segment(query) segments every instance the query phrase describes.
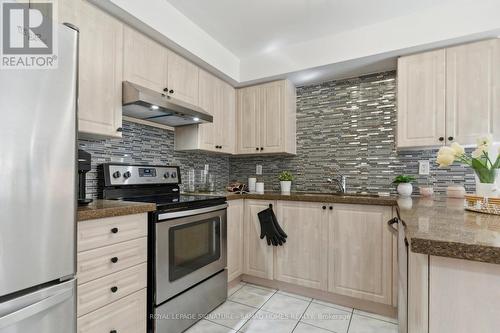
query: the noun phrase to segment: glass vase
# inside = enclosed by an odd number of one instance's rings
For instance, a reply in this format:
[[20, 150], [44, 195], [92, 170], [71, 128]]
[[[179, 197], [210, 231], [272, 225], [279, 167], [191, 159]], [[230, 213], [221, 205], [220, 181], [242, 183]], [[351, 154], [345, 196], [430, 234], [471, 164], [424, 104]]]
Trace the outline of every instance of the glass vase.
[[490, 169], [492, 170], [477, 172], [479, 171], [475, 170], [476, 186], [476, 195], [484, 197], [499, 197], [500, 193], [498, 186], [498, 179], [499, 169]]

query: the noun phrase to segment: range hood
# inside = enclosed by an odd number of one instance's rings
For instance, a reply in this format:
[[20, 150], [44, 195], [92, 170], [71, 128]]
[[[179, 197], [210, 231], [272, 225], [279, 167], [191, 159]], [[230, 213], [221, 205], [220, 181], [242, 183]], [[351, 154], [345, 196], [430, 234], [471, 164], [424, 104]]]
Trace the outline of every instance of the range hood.
[[123, 105], [123, 114], [127, 116], [139, 119], [174, 127], [203, 123], [209, 123], [213, 121], [213, 117], [200, 107], [178, 100], [171, 96], [166, 95], [124, 80], [123, 85], [122, 103]]

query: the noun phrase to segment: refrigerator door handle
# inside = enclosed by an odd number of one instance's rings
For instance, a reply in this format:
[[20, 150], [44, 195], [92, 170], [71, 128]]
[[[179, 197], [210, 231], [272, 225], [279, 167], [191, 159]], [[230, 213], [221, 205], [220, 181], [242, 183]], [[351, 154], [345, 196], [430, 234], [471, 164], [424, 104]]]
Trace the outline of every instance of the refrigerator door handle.
[[0, 317], [0, 329], [2, 329], [9, 326], [22, 321], [39, 313], [46, 310], [51, 308], [65, 301], [73, 296], [73, 288], [68, 288], [61, 291], [40, 301], [37, 302], [23, 308]]

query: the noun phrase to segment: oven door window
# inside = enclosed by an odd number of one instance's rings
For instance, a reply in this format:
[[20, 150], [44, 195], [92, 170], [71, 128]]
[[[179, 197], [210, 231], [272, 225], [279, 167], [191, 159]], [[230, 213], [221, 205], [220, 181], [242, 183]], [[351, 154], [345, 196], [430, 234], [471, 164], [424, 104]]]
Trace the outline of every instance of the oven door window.
[[213, 218], [173, 227], [169, 228], [169, 280], [174, 281], [195, 271], [213, 262], [219, 260], [221, 253], [221, 224], [220, 217]]

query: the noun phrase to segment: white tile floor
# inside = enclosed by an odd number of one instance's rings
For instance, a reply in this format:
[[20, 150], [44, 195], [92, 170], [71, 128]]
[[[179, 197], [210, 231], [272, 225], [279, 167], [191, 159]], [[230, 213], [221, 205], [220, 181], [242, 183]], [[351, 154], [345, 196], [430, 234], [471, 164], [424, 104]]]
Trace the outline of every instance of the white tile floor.
[[370, 313], [285, 292], [242, 282], [228, 291], [228, 300], [187, 331], [189, 333], [234, 333], [238, 332], [251, 333], [335, 333], [398, 333], [397, 320]]

